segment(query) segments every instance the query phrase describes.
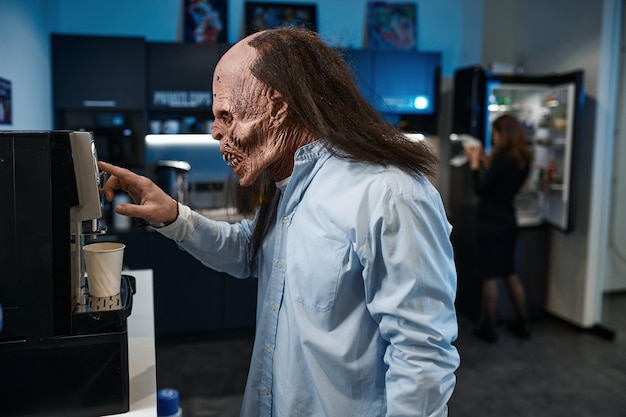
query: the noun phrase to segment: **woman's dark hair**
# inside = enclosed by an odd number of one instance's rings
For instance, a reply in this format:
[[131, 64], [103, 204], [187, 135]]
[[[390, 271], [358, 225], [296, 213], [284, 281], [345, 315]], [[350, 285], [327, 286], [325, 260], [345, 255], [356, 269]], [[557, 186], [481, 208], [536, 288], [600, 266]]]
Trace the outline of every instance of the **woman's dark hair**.
[[508, 114], [504, 114], [495, 119], [492, 123], [492, 128], [494, 132], [498, 132], [500, 136], [500, 142], [494, 146], [491, 156], [492, 158], [499, 154], [506, 153], [510, 155], [517, 160], [519, 168], [524, 168], [529, 165], [532, 156], [527, 144], [527, 140], [525, 132], [520, 122], [515, 116]]
[[[360, 92], [351, 69], [339, 51], [326, 44], [314, 31], [298, 28], [281, 28], [269, 30], [257, 34], [247, 43], [257, 51], [257, 58], [250, 68], [253, 76], [280, 93], [288, 105], [287, 125], [303, 130], [326, 144], [330, 152], [339, 157], [355, 161], [364, 161], [384, 166], [395, 166], [419, 178], [423, 175], [431, 178], [436, 172], [438, 159], [426, 141], [412, 141], [387, 121], [364, 97]], [[262, 176], [258, 181], [270, 184], [258, 184], [250, 188], [249, 199], [261, 202], [256, 227], [251, 238], [251, 266], [265, 236], [272, 228], [276, 212], [275, 184], [270, 176]]]

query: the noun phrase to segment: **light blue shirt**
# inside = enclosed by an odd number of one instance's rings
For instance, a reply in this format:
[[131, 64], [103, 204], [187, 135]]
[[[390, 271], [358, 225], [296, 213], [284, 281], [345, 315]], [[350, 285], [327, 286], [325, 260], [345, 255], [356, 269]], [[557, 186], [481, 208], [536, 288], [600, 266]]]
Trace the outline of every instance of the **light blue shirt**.
[[[454, 302], [456, 291], [456, 274], [450, 237], [451, 230], [439, 193], [425, 178], [418, 180], [396, 168], [347, 161], [332, 156], [319, 142], [304, 146], [296, 153], [294, 172], [281, 198], [275, 226], [264, 242], [252, 274], [258, 278], [258, 295], [256, 335], [241, 416], [276, 416], [293, 417], [316, 416], [447, 416], [447, 404], [455, 385], [455, 371], [459, 365], [459, 355], [452, 343], [457, 338], [457, 323]], [[178, 221], [158, 231], [179, 241], [179, 245], [211, 268], [242, 278], [248, 278], [248, 244], [254, 225], [249, 219], [233, 224], [208, 220], [183, 206]]]

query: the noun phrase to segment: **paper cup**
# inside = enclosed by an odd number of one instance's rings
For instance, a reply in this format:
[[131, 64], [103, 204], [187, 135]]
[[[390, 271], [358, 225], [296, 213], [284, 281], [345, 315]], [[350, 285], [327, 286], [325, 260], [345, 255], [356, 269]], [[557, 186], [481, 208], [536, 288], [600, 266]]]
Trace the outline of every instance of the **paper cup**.
[[116, 295], [120, 293], [121, 281], [121, 275], [123, 264], [123, 258], [125, 245], [118, 242], [102, 242], [83, 246], [89, 291], [90, 296], [95, 297], [108, 297]]

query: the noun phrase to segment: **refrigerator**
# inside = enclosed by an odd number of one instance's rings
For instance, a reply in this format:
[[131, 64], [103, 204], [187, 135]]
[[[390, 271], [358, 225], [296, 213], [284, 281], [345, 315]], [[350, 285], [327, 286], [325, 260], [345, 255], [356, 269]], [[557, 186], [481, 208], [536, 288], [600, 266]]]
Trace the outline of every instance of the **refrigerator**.
[[[451, 138], [471, 136], [481, 141], [488, 155], [491, 151], [491, 123], [499, 116], [506, 113], [516, 116], [524, 128], [533, 159], [528, 176], [515, 201], [516, 215], [520, 229], [516, 259], [516, 269], [526, 287], [530, 310], [542, 311], [545, 304], [545, 283], [547, 273], [549, 230], [555, 229], [566, 234], [572, 226], [571, 193], [572, 163], [584, 102], [584, 71], [578, 70], [556, 74], [537, 75], [497, 74], [477, 65], [457, 69], [454, 75], [453, 122]], [[459, 275], [459, 293], [457, 299], [461, 310], [466, 309], [471, 317], [478, 316], [480, 290], [472, 275], [474, 255], [474, 208], [477, 200], [473, 193], [468, 165], [456, 163], [450, 167], [450, 195], [449, 208]], [[451, 155], [462, 154], [462, 142], [450, 140]]]

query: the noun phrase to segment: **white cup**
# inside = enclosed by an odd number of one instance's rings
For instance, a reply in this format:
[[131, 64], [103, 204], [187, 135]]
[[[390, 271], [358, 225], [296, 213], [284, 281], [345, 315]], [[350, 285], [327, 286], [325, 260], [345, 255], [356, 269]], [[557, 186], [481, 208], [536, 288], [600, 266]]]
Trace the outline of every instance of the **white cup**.
[[116, 295], [120, 293], [122, 268], [125, 245], [118, 242], [101, 242], [83, 246], [89, 291], [90, 296], [95, 297], [108, 297]]

